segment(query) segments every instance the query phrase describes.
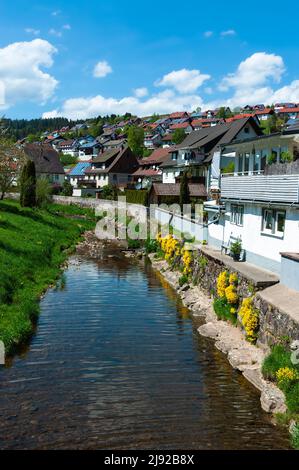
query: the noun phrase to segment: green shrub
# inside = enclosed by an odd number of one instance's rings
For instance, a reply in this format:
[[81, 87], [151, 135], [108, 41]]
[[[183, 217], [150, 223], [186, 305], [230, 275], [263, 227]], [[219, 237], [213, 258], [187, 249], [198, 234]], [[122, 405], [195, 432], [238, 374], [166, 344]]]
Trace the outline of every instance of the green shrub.
[[179, 281], [179, 286], [181, 287], [186, 284], [187, 284], [189, 280], [188, 281], [188, 276], [185, 274], [180, 277], [178, 283]]
[[226, 299], [216, 298], [215, 297], [213, 304], [214, 310], [217, 316], [220, 320], [224, 320], [232, 322], [234, 324], [236, 324], [237, 320], [237, 316], [236, 314], [232, 312], [233, 307], [229, 304], [228, 303]]
[[146, 206], [148, 205], [148, 191], [146, 190], [125, 190], [124, 193], [126, 200], [127, 203], [138, 204]]
[[288, 163], [293, 161], [293, 157], [289, 151], [286, 151], [281, 153], [281, 157], [280, 158], [282, 163]]
[[294, 428], [292, 432], [291, 441], [291, 445], [292, 443], [293, 448], [299, 450], [299, 424], [297, 424]]
[[290, 353], [283, 345], [279, 344], [272, 347], [271, 353], [264, 359], [262, 366], [262, 372], [264, 377], [269, 380], [276, 381], [276, 372], [281, 368], [288, 367], [293, 369], [293, 365], [290, 358]]
[[289, 411], [297, 413], [299, 412], [299, 381], [298, 381], [288, 388], [285, 392], [286, 398], [286, 403]]
[[73, 192], [73, 188], [72, 184], [68, 181], [64, 181], [63, 185], [62, 194], [62, 195], [67, 196], [72, 196]]
[[145, 242], [145, 249], [147, 254], [152, 253], [156, 253], [158, 249], [159, 245], [157, 241], [153, 239], [148, 238]]
[[36, 205], [39, 207], [44, 207], [50, 202], [52, 189], [50, 184], [48, 180], [44, 178], [39, 178], [36, 183]]
[[130, 239], [129, 237], [128, 242], [128, 248], [134, 250], [132, 249], [137, 249], [141, 248], [141, 240], [137, 239], [138, 240]]

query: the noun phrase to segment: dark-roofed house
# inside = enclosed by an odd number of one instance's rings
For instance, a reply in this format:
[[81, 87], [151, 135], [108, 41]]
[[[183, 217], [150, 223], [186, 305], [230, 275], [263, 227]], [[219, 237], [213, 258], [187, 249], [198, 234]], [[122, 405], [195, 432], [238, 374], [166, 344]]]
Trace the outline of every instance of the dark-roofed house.
[[[149, 198], [150, 204], [173, 203], [178, 203], [180, 196], [180, 183], [153, 183], [150, 191]], [[194, 183], [189, 183], [189, 191], [191, 200], [202, 201], [206, 200], [207, 196], [207, 192], [204, 184], [202, 183], [192, 184]]]
[[170, 148], [159, 148], [153, 151], [153, 152], [149, 157], [145, 158], [139, 160], [139, 167], [135, 173], [134, 171], [133, 177], [137, 187], [141, 189], [150, 187], [153, 182], [162, 182], [162, 172], [160, 169], [161, 164], [168, 159]]
[[[261, 130], [254, 119], [250, 117], [238, 120], [230, 123], [226, 123], [192, 132], [176, 149], [169, 154], [169, 158], [161, 166], [163, 173], [163, 183], [175, 183], [179, 177], [181, 173], [188, 169], [188, 173], [193, 177], [205, 177], [206, 183], [206, 188], [210, 187], [212, 180], [216, 180], [218, 185], [221, 163], [221, 151], [219, 145], [222, 143], [228, 143], [236, 139], [256, 136], [262, 134]], [[230, 162], [226, 159], [225, 166]]]
[[26, 144], [24, 147], [24, 151], [27, 157], [35, 163], [36, 174], [38, 178], [45, 178], [50, 182], [56, 185], [62, 185], [65, 179], [65, 174], [63, 166], [60, 161], [58, 152], [50, 145], [39, 143], [33, 143], [31, 144]]
[[124, 188], [133, 182], [133, 173], [138, 169], [139, 165], [138, 160], [127, 145], [105, 151], [93, 159], [91, 167], [86, 170], [84, 174], [88, 176], [88, 181], [93, 183], [95, 188], [101, 188], [107, 185], [114, 185], [120, 188]]

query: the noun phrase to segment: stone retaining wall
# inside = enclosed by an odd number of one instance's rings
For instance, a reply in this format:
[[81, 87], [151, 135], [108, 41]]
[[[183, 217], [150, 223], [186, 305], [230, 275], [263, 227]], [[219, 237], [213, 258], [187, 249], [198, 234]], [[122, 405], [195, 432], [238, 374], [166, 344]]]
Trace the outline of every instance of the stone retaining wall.
[[260, 325], [257, 343], [262, 347], [269, 347], [283, 340], [288, 340], [291, 342], [299, 339], [299, 323], [288, 314], [271, 304], [262, 297], [262, 295], [256, 294], [254, 301], [255, 307], [260, 311]]
[[[213, 295], [217, 290], [217, 279], [221, 272], [226, 271], [230, 273], [237, 272], [238, 277], [239, 281], [238, 289], [238, 293], [240, 297], [248, 297], [252, 295], [260, 289], [256, 286], [255, 286], [253, 282], [243, 276], [235, 270], [231, 268], [221, 261], [214, 258], [203, 251], [199, 250], [198, 255], [196, 258], [194, 270], [194, 281], [199, 284], [204, 291], [210, 295]], [[205, 259], [207, 264], [203, 268], [200, 259]]]

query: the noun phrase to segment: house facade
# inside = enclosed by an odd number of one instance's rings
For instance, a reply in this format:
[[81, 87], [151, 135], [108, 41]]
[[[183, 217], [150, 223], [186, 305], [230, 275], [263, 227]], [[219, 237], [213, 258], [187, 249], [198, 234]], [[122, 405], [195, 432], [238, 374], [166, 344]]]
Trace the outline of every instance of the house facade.
[[133, 183], [133, 174], [138, 169], [139, 164], [137, 159], [127, 145], [112, 149], [110, 149], [101, 153], [91, 162], [91, 166], [85, 170], [86, 181], [90, 183], [97, 189], [101, 188], [107, 185], [112, 185], [122, 189], [126, 188], [128, 185]]
[[65, 180], [65, 174], [63, 166], [60, 161], [58, 152], [50, 145], [39, 143], [35, 143], [31, 144], [26, 144], [24, 147], [25, 156], [34, 162], [35, 166], [36, 172], [37, 177], [46, 179], [53, 185], [62, 186]]
[[[299, 161], [298, 156], [299, 130], [297, 134], [278, 134], [240, 141], [226, 146], [224, 152], [235, 155], [235, 171], [231, 174], [222, 174], [220, 186], [221, 190], [220, 201], [209, 201], [205, 205], [209, 220], [208, 231], [208, 240], [209, 244], [219, 249], [233, 240], [240, 239], [247, 262], [281, 275], [282, 259], [282, 254], [299, 253]], [[283, 161], [281, 156], [291, 154], [293, 162]]]

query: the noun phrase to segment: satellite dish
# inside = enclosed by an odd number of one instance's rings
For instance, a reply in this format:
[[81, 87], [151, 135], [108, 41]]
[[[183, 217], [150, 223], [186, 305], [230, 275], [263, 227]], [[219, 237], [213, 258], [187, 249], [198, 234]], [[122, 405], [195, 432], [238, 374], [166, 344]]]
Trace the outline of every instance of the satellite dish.
[[143, 184], [139, 183], [137, 184], [136, 185], [136, 189], [138, 190], [142, 189], [142, 185]]

